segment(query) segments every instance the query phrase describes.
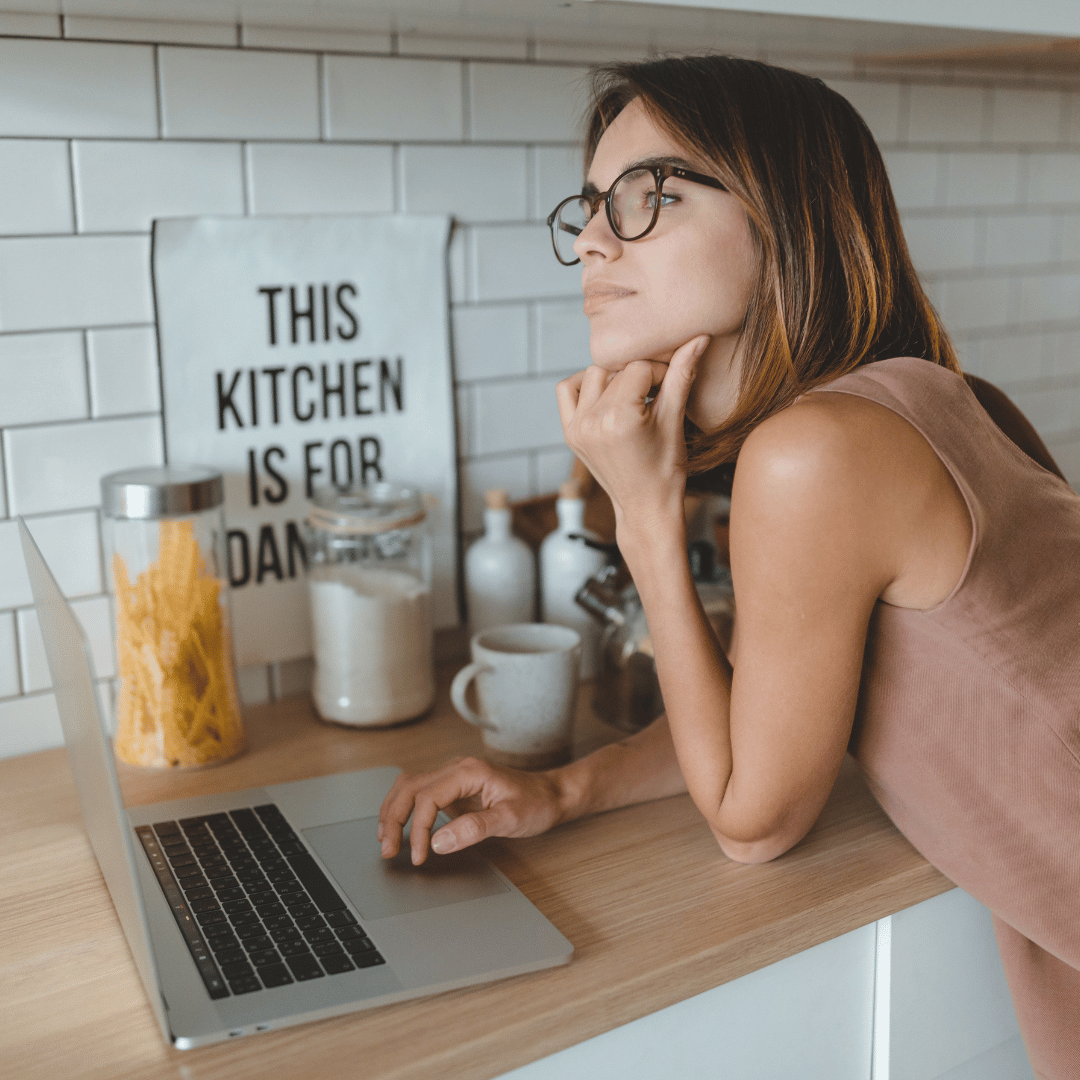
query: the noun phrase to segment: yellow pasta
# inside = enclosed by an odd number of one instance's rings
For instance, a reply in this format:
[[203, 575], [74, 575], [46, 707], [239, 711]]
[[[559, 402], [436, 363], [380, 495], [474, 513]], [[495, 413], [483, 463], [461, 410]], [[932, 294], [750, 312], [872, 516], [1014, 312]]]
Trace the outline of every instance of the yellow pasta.
[[132, 764], [165, 767], [189, 767], [227, 760], [243, 749], [243, 734], [231, 659], [231, 644], [220, 601], [221, 582], [206, 570], [190, 520], [164, 520], [159, 523], [159, 558], [132, 582], [119, 552], [112, 557], [116, 589], [117, 646], [120, 681], [116, 751], [121, 760]]

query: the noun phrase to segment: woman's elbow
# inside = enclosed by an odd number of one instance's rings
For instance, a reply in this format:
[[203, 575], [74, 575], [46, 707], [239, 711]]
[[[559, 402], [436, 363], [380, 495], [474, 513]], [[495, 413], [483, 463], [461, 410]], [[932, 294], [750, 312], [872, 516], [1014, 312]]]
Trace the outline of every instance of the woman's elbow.
[[806, 829], [796, 835], [789, 832], [774, 832], [758, 837], [736, 839], [723, 833], [714, 827], [712, 831], [723, 854], [733, 861], [744, 864], [758, 864], [768, 862], [784, 854], [796, 845], [805, 835]]

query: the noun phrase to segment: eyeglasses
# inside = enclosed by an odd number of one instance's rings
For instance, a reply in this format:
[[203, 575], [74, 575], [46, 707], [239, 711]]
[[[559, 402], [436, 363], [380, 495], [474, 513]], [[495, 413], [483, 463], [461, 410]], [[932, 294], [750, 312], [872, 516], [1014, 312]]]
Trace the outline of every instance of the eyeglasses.
[[601, 200], [605, 203], [607, 218], [613, 232], [620, 239], [627, 242], [643, 238], [656, 226], [664, 199], [664, 183], [671, 177], [696, 183], [720, 190], [728, 190], [718, 179], [671, 164], [636, 166], [619, 175], [606, 193], [571, 196], [559, 203], [547, 219], [556, 256], [562, 265], [571, 266], [580, 261], [573, 249], [574, 242], [598, 210]]

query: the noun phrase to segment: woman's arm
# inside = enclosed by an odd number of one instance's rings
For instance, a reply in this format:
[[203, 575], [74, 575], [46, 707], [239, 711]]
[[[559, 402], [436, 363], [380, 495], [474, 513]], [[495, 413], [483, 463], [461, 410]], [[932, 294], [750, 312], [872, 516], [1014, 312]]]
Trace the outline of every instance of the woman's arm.
[[[393, 857], [400, 848], [405, 822], [412, 816], [410, 839], [412, 862], [422, 864], [430, 847], [439, 855], [476, 843], [489, 836], [529, 836], [587, 815], [686, 791], [666, 720], [661, 718], [639, 733], [598, 750], [566, 766], [538, 774], [496, 767], [475, 758], [467, 758], [428, 774], [398, 776], [380, 811], [379, 836], [384, 857]], [[432, 836], [430, 831], [439, 810], [453, 807], [464, 811]]]
[[743, 446], [732, 498], [732, 568], [739, 619], [738, 659], [734, 672], [715, 648], [688, 569], [681, 504], [684, 482], [683, 408], [694, 371], [689, 347], [676, 353], [655, 400], [650, 393], [651, 370], [633, 363], [617, 374], [592, 371], [559, 386], [566, 438], [613, 497], [619, 544], [640, 593], [649, 622], [673, 743], [689, 792], [727, 854], [741, 861], [765, 861], [792, 847], [810, 829], [832, 788], [850, 735], [860, 679], [865, 634], [874, 602], [895, 576], [895, 546], [888, 501], [894, 464], [838, 404], [809, 400], [761, 424]]

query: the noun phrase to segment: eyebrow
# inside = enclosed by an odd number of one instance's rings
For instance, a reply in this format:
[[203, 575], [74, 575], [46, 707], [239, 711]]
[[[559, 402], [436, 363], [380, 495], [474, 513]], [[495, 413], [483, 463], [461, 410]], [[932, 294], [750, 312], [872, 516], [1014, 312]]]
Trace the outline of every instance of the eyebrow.
[[[635, 168], [647, 168], [653, 166], [672, 165], [694, 171], [695, 167], [693, 163], [682, 157], [671, 155], [662, 155], [643, 158], [626, 163], [620, 171], [620, 175], [625, 172]], [[583, 185], [581, 192], [582, 196], [594, 196], [600, 194], [600, 190], [590, 181], [586, 181]]]

